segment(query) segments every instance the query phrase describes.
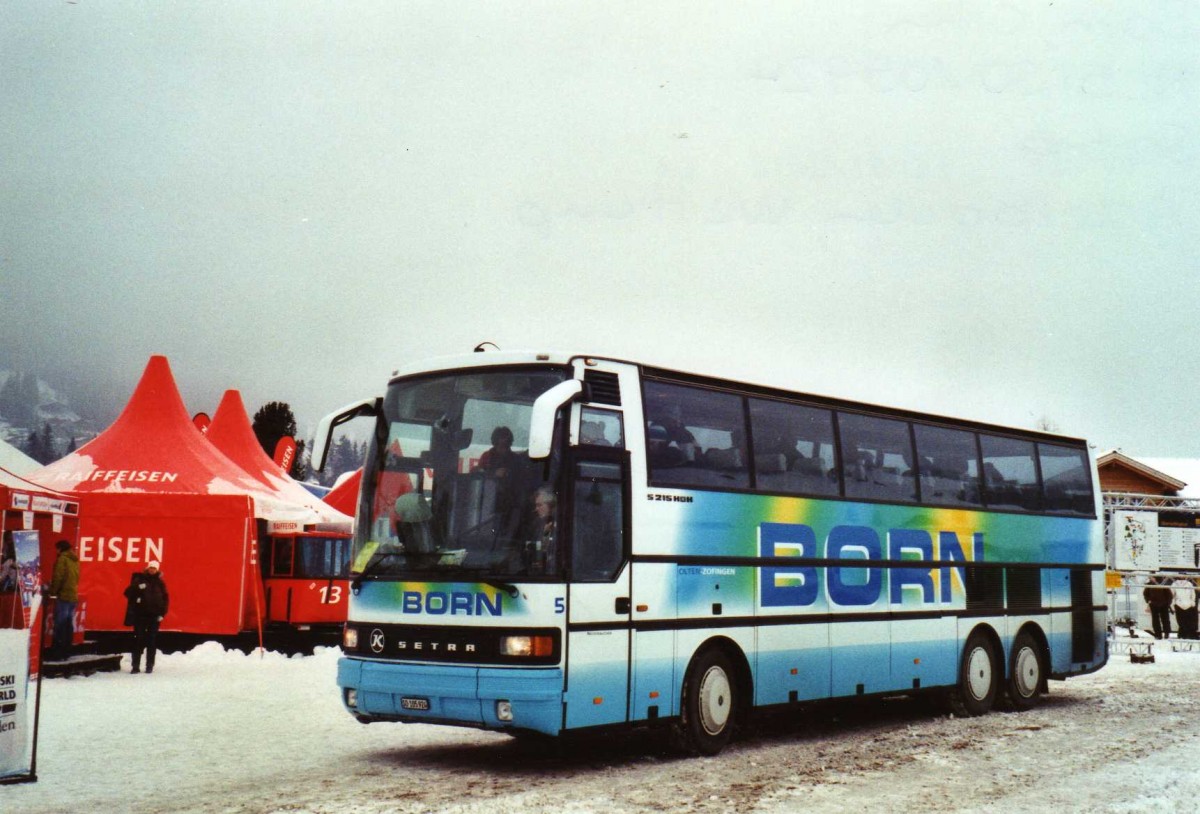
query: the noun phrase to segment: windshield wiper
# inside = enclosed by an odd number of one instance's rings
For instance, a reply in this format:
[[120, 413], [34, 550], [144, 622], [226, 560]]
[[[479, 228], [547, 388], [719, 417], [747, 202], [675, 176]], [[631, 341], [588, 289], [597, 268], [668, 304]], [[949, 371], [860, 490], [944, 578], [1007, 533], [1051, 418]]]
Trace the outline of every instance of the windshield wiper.
[[378, 552], [361, 572], [355, 576], [350, 585], [351, 591], [356, 595], [359, 593], [363, 580], [368, 576], [377, 571], [382, 563], [393, 557], [400, 556], [402, 552], [391, 551], [386, 552]]
[[491, 579], [481, 578], [480, 581], [489, 586], [505, 592], [512, 598], [516, 599], [519, 595], [519, 590], [515, 585]]

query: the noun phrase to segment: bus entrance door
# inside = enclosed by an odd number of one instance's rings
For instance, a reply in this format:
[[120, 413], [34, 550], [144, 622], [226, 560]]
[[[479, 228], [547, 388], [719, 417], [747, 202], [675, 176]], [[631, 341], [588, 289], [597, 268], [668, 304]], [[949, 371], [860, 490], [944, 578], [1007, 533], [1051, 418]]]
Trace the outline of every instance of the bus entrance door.
[[630, 658], [630, 570], [627, 561], [628, 455], [620, 450], [591, 450], [573, 460], [569, 503], [573, 513], [571, 528], [568, 599], [568, 619], [566, 728], [571, 729], [626, 722], [628, 716]]

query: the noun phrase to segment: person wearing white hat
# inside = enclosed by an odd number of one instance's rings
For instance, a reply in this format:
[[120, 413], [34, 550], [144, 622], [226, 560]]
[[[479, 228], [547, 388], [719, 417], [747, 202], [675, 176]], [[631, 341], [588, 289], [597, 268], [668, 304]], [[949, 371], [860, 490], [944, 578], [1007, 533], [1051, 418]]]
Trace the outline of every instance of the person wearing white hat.
[[131, 653], [132, 673], [139, 673], [143, 652], [146, 656], [146, 673], [153, 673], [156, 653], [156, 640], [160, 625], [169, 610], [169, 595], [157, 561], [152, 560], [147, 563], [144, 571], [136, 572], [132, 575], [130, 584], [124, 591], [128, 603], [125, 618], [125, 624], [134, 628], [134, 639]]

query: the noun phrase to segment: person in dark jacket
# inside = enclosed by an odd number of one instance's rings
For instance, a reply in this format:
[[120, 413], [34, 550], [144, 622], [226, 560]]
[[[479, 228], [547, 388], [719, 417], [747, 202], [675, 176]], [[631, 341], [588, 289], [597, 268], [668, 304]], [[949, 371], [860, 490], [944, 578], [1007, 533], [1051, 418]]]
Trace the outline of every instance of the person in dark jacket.
[[53, 619], [53, 637], [52, 646], [47, 655], [47, 660], [64, 661], [69, 658], [74, 632], [74, 619], [78, 596], [78, 586], [80, 575], [79, 558], [68, 540], [63, 539], [56, 543], [58, 554], [53, 567], [51, 582], [49, 588], [49, 597], [54, 600]]
[[144, 571], [132, 574], [130, 585], [123, 591], [128, 601], [124, 624], [134, 627], [134, 639], [131, 656], [132, 660], [132, 673], [139, 673], [143, 651], [146, 655], [146, 673], [152, 673], [155, 661], [157, 636], [161, 622], [168, 612], [169, 597], [166, 585], [160, 573], [158, 561], [149, 561]]
[[1173, 590], [1158, 577], [1151, 577], [1150, 582], [1143, 592], [1143, 599], [1147, 604], [1151, 614], [1153, 633], [1156, 639], [1169, 638], [1171, 631], [1171, 607], [1174, 599]]

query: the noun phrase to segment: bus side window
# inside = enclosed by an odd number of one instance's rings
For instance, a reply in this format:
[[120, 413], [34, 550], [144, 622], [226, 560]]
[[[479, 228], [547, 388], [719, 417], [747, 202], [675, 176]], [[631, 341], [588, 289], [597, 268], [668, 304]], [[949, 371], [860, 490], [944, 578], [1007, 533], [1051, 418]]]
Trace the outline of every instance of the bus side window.
[[910, 431], [907, 422], [883, 417], [852, 413], [838, 413], [842, 466], [846, 497], [893, 501], [914, 502], [918, 499]]
[[946, 505], [982, 506], [979, 478], [979, 466], [976, 436], [971, 431], [918, 424], [914, 427], [920, 464], [921, 494], [923, 502]]
[[1040, 509], [1041, 497], [1034, 455], [1036, 446], [1030, 441], [987, 434], [980, 434], [983, 462], [984, 499], [988, 508], [1036, 510]]
[[1087, 516], [1093, 515], [1095, 511], [1086, 451], [1080, 449], [1043, 443], [1037, 443], [1043, 490], [1043, 509], [1048, 512], [1077, 514]]
[[623, 489], [621, 467], [618, 463], [580, 462], [577, 467], [574, 489], [574, 521], [572, 539], [572, 580], [581, 582], [594, 581], [608, 581], [614, 578], [623, 560], [624, 552], [624, 534]]
[[621, 412], [584, 407], [581, 413], [580, 436], [580, 444], [607, 447], [624, 448], [623, 418]]
[[749, 403], [754, 443], [754, 460], [758, 490], [793, 494], [836, 495], [839, 489], [837, 475], [834, 469], [832, 414], [830, 410], [752, 398]]
[[749, 488], [750, 480], [743, 401], [739, 395], [701, 388], [649, 381], [644, 384], [647, 426], [647, 454], [651, 483], [681, 486], [730, 488]]

